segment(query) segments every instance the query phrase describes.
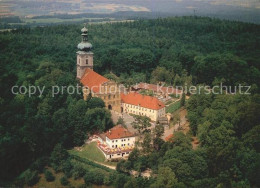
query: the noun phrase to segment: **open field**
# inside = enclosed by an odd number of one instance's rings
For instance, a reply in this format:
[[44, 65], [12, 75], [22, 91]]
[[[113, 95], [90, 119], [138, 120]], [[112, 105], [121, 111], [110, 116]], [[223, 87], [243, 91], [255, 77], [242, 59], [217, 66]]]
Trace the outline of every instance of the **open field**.
[[94, 162], [101, 163], [105, 165], [116, 166], [116, 162], [111, 162], [105, 161], [105, 157], [101, 151], [99, 149], [96, 142], [91, 142], [93, 143], [87, 144], [81, 147], [81, 150], [77, 150], [75, 149], [69, 150], [69, 153], [80, 157], [83, 158], [85, 158]]
[[[87, 20], [91, 22], [91, 21], [95, 21], [99, 20], [101, 21], [104, 19], [102, 18], [91, 18], [84, 17], [80, 18], [75, 18], [69, 19], [53, 18], [42, 18], [36, 19], [30, 18], [26, 18], [20, 19], [24, 22], [27, 23], [54, 23], [71, 22], [78, 22], [82, 21]], [[114, 20], [114, 18], [107, 18], [110, 20]]]
[[[117, 20], [113, 18], [109, 18], [105, 19], [101, 18], [79, 18], [69, 19], [51, 18], [43, 18], [37, 19], [27, 18], [23, 18], [21, 23], [8, 23], [8, 24], [12, 29], [17, 27], [26, 26], [32, 26], [30, 27], [39, 26], [55, 25], [60, 24], [74, 24], [81, 23], [96, 24], [117, 23], [124, 22], [132, 22], [135, 20]], [[7, 29], [5, 28], [2, 30], [4, 31]]]

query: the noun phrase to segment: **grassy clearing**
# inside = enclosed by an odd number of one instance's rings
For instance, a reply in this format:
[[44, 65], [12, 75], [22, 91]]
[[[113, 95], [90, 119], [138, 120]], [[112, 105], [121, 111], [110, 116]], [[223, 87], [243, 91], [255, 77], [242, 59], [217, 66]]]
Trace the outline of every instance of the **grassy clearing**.
[[83, 146], [81, 151], [75, 150], [76, 149], [69, 150], [69, 153], [74, 155], [79, 156], [79, 157], [88, 159], [92, 161], [102, 163], [107, 165], [116, 166], [116, 162], [108, 162], [104, 160], [106, 160], [105, 157], [98, 147], [96, 142], [91, 142], [93, 143], [87, 144]]
[[181, 107], [180, 103], [180, 99], [179, 101], [175, 102], [170, 105], [166, 107], [166, 113], [172, 113], [179, 109]]

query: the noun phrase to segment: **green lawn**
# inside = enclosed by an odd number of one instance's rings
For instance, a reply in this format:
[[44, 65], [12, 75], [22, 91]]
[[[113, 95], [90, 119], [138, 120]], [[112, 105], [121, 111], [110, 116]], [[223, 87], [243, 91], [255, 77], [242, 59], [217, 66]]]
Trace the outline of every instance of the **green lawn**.
[[74, 149], [70, 150], [69, 151], [70, 154], [73, 154], [79, 156], [79, 157], [88, 159], [95, 162], [95, 161], [98, 162], [103, 163], [108, 165], [112, 165], [115, 166], [116, 164], [116, 162], [109, 162], [105, 161], [105, 157], [98, 147], [96, 142], [92, 142], [92, 143], [84, 145], [82, 151], [78, 151]]
[[179, 109], [181, 107], [180, 104], [180, 100], [176, 102], [175, 102], [172, 104], [166, 107], [166, 113], [172, 113]]

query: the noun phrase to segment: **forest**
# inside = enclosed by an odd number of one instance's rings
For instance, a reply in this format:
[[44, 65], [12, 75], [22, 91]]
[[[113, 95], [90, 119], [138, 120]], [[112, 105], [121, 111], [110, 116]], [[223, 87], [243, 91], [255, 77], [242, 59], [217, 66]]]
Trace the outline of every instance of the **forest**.
[[[79, 166], [70, 164], [66, 150], [82, 144], [89, 134], [106, 130], [112, 127], [111, 114], [108, 110], [104, 109], [104, 103], [101, 99], [90, 97], [85, 102], [80, 94], [65, 94], [52, 97], [50, 88], [54, 85], [61, 86], [76, 85], [76, 45], [81, 41], [80, 30], [83, 25], [63, 25], [29, 28], [23, 28], [0, 33], [0, 104], [0, 186], [21, 185], [33, 185], [37, 181], [38, 175], [47, 163], [58, 171], [64, 171], [69, 177], [73, 171], [78, 176], [85, 176], [85, 182], [110, 185], [118, 187], [259, 187], [260, 159], [259, 135], [260, 131], [260, 89], [260, 46], [260, 26], [255, 24], [227, 21], [217, 19], [197, 17], [174, 17], [121, 23], [93, 24], [88, 25], [89, 33], [89, 40], [93, 45], [95, 71], [128, 86], [142, 81], [154, 83], [161, 81], [169, 85], [206, 85], [213, 86], [221, 83], [231, 86], [235, 86], [239, 84], [251, 86], [251, 95], [192, 95], [186, 105], [191, 130], [189, 134], [198, 136], [201, 145], [197, 150], [193, 150], [190, 143], [190, 136], [179, 133], [174, 136], [172, 142], [164, 142], [160, 137], [160, 130], [152, 137], [146, 139], [146, 151], [142, 152], [138, 150], [132, 151], [128, 161], [119, 161], [116, 174], [107, 171], [103, 174], [96, 172], [83, 172]], [[46, 88], [42, 96], [15, 95], [10, 91], [13, 85], [36, 86], [45, 86]], [[157, 177], [151, 179], [135, 178], [128, 176], [131, 169], [141, 172], [148, 168], [152, 169]]]

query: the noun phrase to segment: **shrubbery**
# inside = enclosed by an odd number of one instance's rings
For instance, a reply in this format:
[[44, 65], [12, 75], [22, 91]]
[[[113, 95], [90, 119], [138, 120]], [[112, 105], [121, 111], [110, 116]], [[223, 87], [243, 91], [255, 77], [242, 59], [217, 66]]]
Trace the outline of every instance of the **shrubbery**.
[[69, 182], [66, 176], [62, 176], [64, 177], [60, 178], [60, 183], [65, 186], [69, 184]]
[[29, 186], [33, 186], [33, 185], [37, 184], [40, 178], [38, 175], [38, 172], [36, 171], [31, 171], [30, 169], [28, 170], [27, 170], [18, 178], [19, 184], [23, 185], [25, 184]]
[[84, 175], [84, 180], [87, 185], [91, 183], [91, 184], [102, 185], [103, 185], [104, 178], [104, 174], [98, 169], [93, 169], [95, 170], [86, 172], [85, 177]]
[[64, 172], [64, 173], [67, 177], [71, 177], [73, 168], [73, 166], [70, 161], [70, 159], [66, 159], [68, 160], [65, 160], [62, 162], [60, 167], [62, 172]]
[[73, 175], [74, 179], [77, 179], [82, 177], [86, 174], [86, 170], [79, 164], [75, 164], [77, 165], [74, 165], [73, 171]]
[[44, 169], [44, 168], [48, 163], [48, 158], [46, 157], [42, 157], [38, 159], [33, 163], [32, 164], [30, 167], [30, 170], [35, 171], [33, 170], [40, 172], [38, 173], [42, 173]]
[[46, 181], [50, 182], [55, 180], [55, 178], [52, 173], [48, 170], [44, 170], [46, 171], [44, 172]]

